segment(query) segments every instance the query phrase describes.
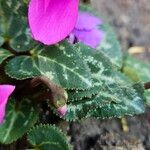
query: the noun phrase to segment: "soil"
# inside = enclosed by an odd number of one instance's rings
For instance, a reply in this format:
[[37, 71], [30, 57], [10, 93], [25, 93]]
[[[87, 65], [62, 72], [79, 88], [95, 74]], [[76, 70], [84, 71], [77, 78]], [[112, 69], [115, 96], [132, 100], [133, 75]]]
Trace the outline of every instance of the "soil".
[[[147, 112], [142, 115], [134, 117], [126, 117], [127, 123], [129, 128], [129, 132], [124, 132], [122, 128], [121, 120], [119, 119], [103, 120], [89, 119], [78, 122], [73, 123], [70, 125], [70, 129], [69, 133], [71, 137], [71, 143], [73, 144], [74, 150], [150, 150], [150, 124], [148, 120], [150, 116], [150, 109], [147, 108]], [[150, 0], [92, 0], [92, 4], [94, 8], [98, 10], [99, 13], [107, 18], [107, 20], [112, 26], [116, 32], [119, 40], [124, 51], [133, 46], [138, 46], [143, 47], [147, 50], [138, 57], [147, 61], [150, 61], [150, 31], [149, 33], [150, 25]]]
[[124, 51], [128, 49], [129, 47], [134, 46], [141, 46], [146, 48], [146, 53], [142, 55], [145, 60], [145, 58], [150, 61], [150, 31], [149, 33], [150, 25], [150, 1], [148, 0], [90, 0], [93, 2], [91, 2], [93, 6], [101, 15], [105, 16], [106, 20], [111, 24], [118, 36], [118, 38]]

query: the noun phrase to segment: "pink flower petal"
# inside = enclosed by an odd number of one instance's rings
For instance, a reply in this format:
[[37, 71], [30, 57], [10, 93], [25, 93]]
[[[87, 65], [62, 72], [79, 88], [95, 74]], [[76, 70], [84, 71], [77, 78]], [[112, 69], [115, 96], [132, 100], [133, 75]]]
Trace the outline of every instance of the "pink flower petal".
[[75, 28], [81, 30], [90, 30], [96, 27], [97, 26], [102, 24], [102, 21], [97, 17], [87, 12], [79, 12], [77, 23], [76, 22]]
[[82, 42], [86, 45], [91, 46], [89, 47], [95, 48], [100, 44], [104, 36], [104, 32], [97, 29], [89, 30], [91, 31], [81, 30], [76, 30], [76, 28], [73, 32], [75, 36], [76, 36], [78, 40]]
[[63, 117], [66, 113], [67, 111], [67, 105], [65, 105], [57, 109], [58, 114]]
[[3, 123], [4, 118], [5, 114], [5, 110], [8, 99], [8, 98], [14, 90], [15, 88], [15, 86], [9, 85], [0, 85], [0, 124]]
[[68, 36], [68, 35], [73, 29], [76, 23], [77, 18], [78, 14], [78, 6], [79, 0], [30, 0], [28, 15], [29, 23], [34, 39], [39, 41], [47, 45], [54, 44], [62, 40]]

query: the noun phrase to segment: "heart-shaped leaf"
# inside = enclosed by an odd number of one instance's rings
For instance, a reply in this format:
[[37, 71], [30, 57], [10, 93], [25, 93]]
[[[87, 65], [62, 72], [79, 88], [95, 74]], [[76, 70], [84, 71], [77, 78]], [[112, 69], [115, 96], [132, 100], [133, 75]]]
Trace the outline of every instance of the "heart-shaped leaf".
[[28, 135], [28, 139], [30, 143], [35, 149], [46, 150], [50, 149], [51, 150], [69, 150], [70, 148], [69, 144], [66, 142], [68, 141], [66, 136], [62, 133], [62, 131], [56, 127], [51, 125], [40, 125], [38, 126], [37, 126], [31, 130], [29, 131]]
[[33, 55], [31, 56], [20, 56], [16, 57], [9, 61], [6, 67], [6, 73], [11, 77], [16, 79], [21, 80], [34, 77], [35, 76], [43, 75], [49, 78], [52, 82], [65, 88], [72, 89], [76, 89], [74, 88], [81, 89], [86, 89], [91, 87], [92, 85], [91, 75], [90, 70], [85, 62], [84, 62], [74, 46], [73, 46], [67, 42], [62, 42], [62, 43], [52, 46], [46, 47], [40, 46], [34, 49], [34, 53], [32, 50]]
[[0, 127], [0, 142], [5, 144], [9, 144], [21, 137], [35, 124], [38, 118], [38, 113], [36, 109], [32, 106], [30, 101], [26, 100], [22, 101], [19, 105], [16, 105], [15, 100], [11, 99], [8, 105], [5, 122]]

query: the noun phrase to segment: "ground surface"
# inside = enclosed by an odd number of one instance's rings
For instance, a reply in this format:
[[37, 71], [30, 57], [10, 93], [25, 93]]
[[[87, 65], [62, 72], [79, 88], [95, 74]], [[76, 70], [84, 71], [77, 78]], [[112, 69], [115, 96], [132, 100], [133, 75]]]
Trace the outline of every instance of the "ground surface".
[[105, 16], [107, 20], [114, 28], [117, 34], [122, 46], [123, 50], [127, 50], [129, 47], [134, 46], [142, 46], [146, 48], [147, 49], [147, 53], [145, 55], [146, 57], [149, 50], [149, 54], [147, 58], [150, 62], [150, 14], [150, 1], [148, 0], [92, 0], [92, 3], [93, 7], [97, 9], [99, 13]]
[[[127, 118], [129, 129], [128, 133], [123, 132], [120, 121], [119, 119], [103, 120], [88, 119], [81, 122], [75, 123], [70, 124], [70, 132], [72, 144], [74, 145], [74, 150], [133, 150], [150, 150], [150, 125], [147, 120], [150, 115], [150, 111], [148, 109], [147, 112], [143, 115], [135, 117], [129, 117]], [[117, 34], [122, 47], [125, 52], [129, 47], [134, 46], [141, 46], [145, 48], [146, 52], [141, 55], [140, 54], [140, 58], [150, 62], [150, 0], [92, 0], [92, 5], [98, 10], [100, 14], [106, 16], [107, 20], [114, 28]]]

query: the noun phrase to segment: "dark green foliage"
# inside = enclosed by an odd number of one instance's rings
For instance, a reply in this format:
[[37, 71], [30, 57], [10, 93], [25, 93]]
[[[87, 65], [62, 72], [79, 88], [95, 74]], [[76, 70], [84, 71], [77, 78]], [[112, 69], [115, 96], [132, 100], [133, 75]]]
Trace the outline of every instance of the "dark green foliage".
[[139, 60], [138, 60], [135, 58], [129, 55], [128, 55], [125, 61], [125, 65], [124, 66], [129, 68], [133, 70], [132, 71], [136, 73], [139, 78], [142, 82], [149, 82], [150, 80], [150, 64], [145, 62], [143, 62]]
[[4, 1], [6, 0], [1, 0], [0, 3], [0, 41], [0, 45], [2, 45], [4, 43], [9, 44], [10, 48], [11, 48], [15, 51], [20, 52], [28, 51], [32, 49], [34, 47], [35, 43], [34, 39], [33, 41], [32, 39], [27, 26], [27, 20], [25, 16], [21, 15], [22, 13], [23, 15], [26, 8], [25, 5], [22, 4], [25, 3], [21, 0], [22, 1], [14, 0], [10, 0]]
[[146, 101], [146, 103], [149, 107], [150, 105], [150, 90], [146, 90], [148, 91], [145, 91]]
[[69, 150], [70, 148], [70, 147], [67, 142], [68, 141], [66, 136], [62, 132], [59, 128], [58, 128], [53, 125], [40, 125], [33, 128], [33, 129], [29, 131], [28, 135], [28, 139], [30, 143], [34, 148], [34, 149], [47, 150]]
[[11, 53], [7, 50], [3, 48], [0, 48], [0, 64], [6, 59], [14, 54]]
[[[73, 45], [66, 41], [60, 43], [52, 46], [46, 46], [33, 42], [29, 33], [28, 30], [26, 18], [24, 14], [24, 10], [20, 4], [20, 2], [15, 0], [16, 1], [1, 1], [0, 5], [2, 14], [0, 27], [1, 43], [5, 42], [5, 47], [11, 48], [11, 51], [15, 52], [14, 57], [10, 59], [5, 67], [6, 74], [10, 77], [18, 80], [22, 80], [42, 75], [48, 77], [51, 82], [64, 88], [66, 88], [69, 96], [68, 103], [68, 113], [64, 118], [68, 120], [75, 120], [87, 117], [100, 117], [104, 118], [113, 116], [119, 117], [128, 114], [137, 114], [143, 112], [143, 107], [142, 102], [144, 98], [143, 93], [139, 94], [133, 87], [134, 83], [118, 71], [116, 70], [122, 66], [122, 53], [116, 37], [110, 26], [104, 23], [98, 28], [103, 31], [105, 35], [97, 50], [88, 47], [80, 43]], [[90, 11], [92, 14], [92, 10], [88, 7], [81, 6], [81, 11]], [[9, 9], [14, 9], [13, 14], [5, 10]], [[107, 113], [103, 113], [106, 108], [108, 112], [110, 112], [108, 116]], [[116, 108], [122, 112], [120, 114], [114, 109]], [[10, 56], [12, 56], [7, 54], [2, 60]], [[20, 16], [18, 12], [23, 9]], [[138, 108], [140, 103], [142, 108]], [[111, 111], [113, 107], [114, 112]], [[130, 109], [125, 109], [127, 107]]]
[[89, 12], [99, 18], [102, 22], [102, 24], [98, 27], [99, 29], [100, 30], [104, 32], [104, 37], [103, 39], [96, 50], [103, 52], [105, 56], [109, 58], [109, 59], [113, 64], [119, 68], [123, 67], [122, 66], [123, 60], [123, 51], [122, 53], [120, 45], [117, 38], [117, 37], [112, 28], [106, 21], [106, 19], [104, 22], [104, 17], [103, 17], [98, 14], [92, 9], [90, 5], [80, 5], [80, 10], [85, 12]]
[[[147, 83], [145, 82], [150, 82], [150, 64], [145, 62], [140, 61], [133, 57], [128, 55], [125, 61], [124, 69], [123, 69], [126, 74], [135, 82], [142, 82], [142, 84]], [[150, 104], [150, 90], [147, 90], [146, 92], [145, 90], [146, 102], [149, 106]]]
[[[16, 96], [16, 100], [11, 99], [8, 105], [6, 117], [6, 121], [0, 127], [0, 143], [8, 144], [16, 140], [21, 137], [37, 122], [38, 116], [38, 108], [43, 112], [45, 111], [50, 112], [48, 105], [53, 103], [45, 103], [52, 101], [55, 94], [56, 102], [61, 97], [58, 89], [65, 89], [69, 95], [67, 103], [68, 109], [67, 113], [63, 118], [68, 121], [73, 121], [89, 117], [101, 118], [122, 117], [125, 115], [130, 115], [139, 114], [144, 112], [144, 105], [143, 103], [145, 99], [144, 93], [143, 82], [148, 82], [149, 80], [150, 68], [148, 64], [143, 64], [129, 57], [124, 64], [123, 70], [125, 74], [120, 71], [122, 67], [123, 62], [121, 49], [113, 30], [108, 24], [103, 22], [98, 28], [104, 32], [104, 38], [97, 49], [93, 49], [80, 43], [72, 44], [66, 40], [51, 46], [46, 46], [33, 40], [27, 24], [27, 6], [28, 0], [1, 0], [0, 3], [0, 72], [1, 77], [0, 82], [4, 84], [3, 79], [17, 85], [15, 96]], [[34, 149], [51, 150], [68, 150], [69, 148], [66, 137], [57, 127], [49, 125], [39, 125], [28, 132], [28, 140]], [[36, 91], [31, 85], [32, 78], [37, 76], [44, 76], [48, 78], [48, 82], [54, 85], [54, 89], [45, 87], [40, 83], [37, 87]], [[27, 98], [23, 99], [18, 98], [16, 93], [24, 93], [24, 88], [29, 89], [29, 94], [20, 96]], [[81, 11], [89, 11], [98, 17], [88, 6], [81, 6]], [[146, 91], [147, 101], [150, 105], [148, 99], [150, 96], [149, 91]], [[33, 106], [33, 100], [36, 99], [37, 104]], [[43, 94], [48, 93], [48, 98]], [[52, 109], [56, 113], [56, 108]], [[38, 101], [41, 97], [42, 102]], [[139, 71], [142, 67], [143, 71]], [[21, 92], [17, 90], [21, 88]]]
[[[132, 81], [130, 79], [120, 72], [116, 70], [116, 69], [106, 56], [104, 56], [104, 54], [100, 52], [96, 52], [92, 49], [85, 46], [81, 44], [77, 44], [76, 47], [81, 47], [79, 48], [81, 49], [77, 48], [77, 49], [79, 53], [84, 59], [87, 63], [92, 72], [93, 83], [93, 87], [87, 90], [73, 92], [73, 91], [67, 93], [73, 95], [69, 97], [68, 108], [68, 112], [66, 116], [65, 117], [66, 120], [74, 120], [81, 119], [87, 117], [107, 118], [112, 117], [120, 117], [124, 115], [130, 115], [142, 113], [144, 112], [144, 107], [143, 100], [144, 98], [143, 93], [139, 95], [137, 90], [134, 89]], [[114, 111], [111, 110], [114, 109]]]
[[81, 57], [73, 46], [67, 42], [62, 42], [62, 43], [52, 46], [46, 47], [40, 46], [35, 48], [31, 56], [20, 56], [16, 57], [9, 61], [6, 67], [6, 73], [11, 77], [20, 80], [35, 77], [33, 76], [43, 75], [47, 77], [53, 82], [65, 88], [72, 89], [76, 89], [74, 88], [81, 89], [86, 89], [92, 86], [92, 83], [90, 71], [87, 65], [82, 59], [82, 57]]
[[10, 101], [8, 104], [8, 105], [5, 122], [0, 127], [0, 142], [6, 144], [12, 143], [12, 142], [17, 140], [17, 139], [21, 137], [35, 124], [38, 118], [38, 112], [34, 107], [29, 100], [23, 100], [21, 103], [17, 104], [14, 99], [10, 99]]
[[99, 29], [103, 31], [104, 31], [104, 38], [102, 42], [100, 44], [98, 49], [106, 55], [110, 60], [113, 64], [120, 68], [122, 67], [123, 60], [123, 56], [120, 45], [115, 34], [113, 30], [109, 25], [104, 23], [104, 24], [101, 25]]

